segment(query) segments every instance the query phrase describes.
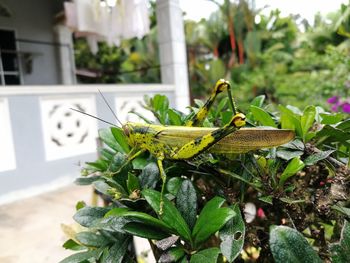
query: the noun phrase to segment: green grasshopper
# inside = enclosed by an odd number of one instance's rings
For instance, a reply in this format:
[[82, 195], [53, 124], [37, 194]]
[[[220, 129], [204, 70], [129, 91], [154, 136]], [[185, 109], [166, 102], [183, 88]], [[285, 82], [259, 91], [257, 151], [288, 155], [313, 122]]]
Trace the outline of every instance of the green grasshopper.
[[[166, 179], [166, 174], [163, 165], [163, 159], [178, 160], [186, 160], [191, 159], [206, 151], [213, 153], [245, 153], [252, 150], [275, 147], [288, 142], [293, 139], [296, 134], [291, 130], [252, 128], [242, 128], [246, 123], [246, 118], [244, 114], [237, 112], [234, 102], [231, 96], [231, 88], [228, 81], [222, 79], [218, 80], [210, 97], [202, 107], [186, 122], [185, 126], [168, 126], [127, 122], [123, 126], [114, 113], [114, 116], [122, 126], [122, 129], [132, 149], [130, 152], [126, 163], [130, 162], [142, 153], [146, 151], [150, 153], [157, 159], [157, 163], [163, 183], [162, 185], [161, 196], [163, 196]], [[220, 128], [214, 128], [194, 127], [201, 125], [207, 116], [212, 105], [218, 94], [227, 91], [231, 107], [233, 112], [233, 116], [228, 124]], [[159, 214], [162, 214], [162, 200], [161, 202]], [[111, 109], [103, 95], [101, 94], [110, 109]]]

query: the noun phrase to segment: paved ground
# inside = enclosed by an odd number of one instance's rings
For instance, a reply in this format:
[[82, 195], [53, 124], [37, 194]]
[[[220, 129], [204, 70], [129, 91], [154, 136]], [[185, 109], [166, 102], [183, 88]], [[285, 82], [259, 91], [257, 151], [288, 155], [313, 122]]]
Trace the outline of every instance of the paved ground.
[[58, 262], [65, 257], [72, 253], [63, 249], [62, 245], [66, 239], [61, 229], [61, 223], [69, 224], [74, 222], [72, 218], [75, 212], [75, 205], [77, 201], [82, 200], [86, 201], [86, 203], [90, 203], [92, 190], [89, 186], [70, 186], [65, 188], [38, 196], [15, 202], [11, 204], [0, 206], [0, 262], [13, 263], [45, 263]]

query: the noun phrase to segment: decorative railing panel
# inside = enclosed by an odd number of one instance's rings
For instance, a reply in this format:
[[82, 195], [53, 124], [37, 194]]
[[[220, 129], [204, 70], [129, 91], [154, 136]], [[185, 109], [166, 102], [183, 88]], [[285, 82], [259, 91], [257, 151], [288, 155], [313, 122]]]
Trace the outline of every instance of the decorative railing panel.
[[0, 186], [0, 203], [6, 202], [48, 190], [52, 190], [54, 185], [71, 182], [78, 176], [81, 165], [86, 161], [90, 161], [96, 159], [97, 139], [97, 130], [108, 125], [80, 113], [70, 110], [71, 107], [80, 110], [117, 124], [111, 112], [99, 93], [101, 91], [122, 122], [131, 121], [142, 121], [136, 115], [127, 113], [133, 110], [152, 120], [150, 113], [144, 110], [141, 105], [144, 95], [153, 95], [159, 93], [169, 96], [170, 103], [174, 106], [175, 94], [173, 85], [151, 84], [144, 85], [139, 84], [135, 85], [79, 85], [57, 86], [16, 86], [0, 88], [0, 178], [2, 182]]
[[8, 105], [8, 100], [4, 98], [2, 100], [0, 97], [0, 172], [6, 171], [8, 170], [12, 170], [16, 168], [16, 164], [14, 147], [13, 142], [11, 122], [10, 117]]

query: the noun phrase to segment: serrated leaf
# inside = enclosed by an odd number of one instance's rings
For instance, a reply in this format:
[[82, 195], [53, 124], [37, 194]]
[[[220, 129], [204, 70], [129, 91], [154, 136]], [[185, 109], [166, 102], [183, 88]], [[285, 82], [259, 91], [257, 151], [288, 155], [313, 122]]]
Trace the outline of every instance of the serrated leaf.
[[321, 260], [316, 253], [303, 236], [303, 235], [296, 230], [285, 226], [272, 226], [270, 232], [270, 237], [269, 241], [272, 254], [276, 263], [305, 263], [303, 262], [321, 263]]
[[196, 253], [191, 256], [190, 263], [204, 263], [202, 262], [209, 263], [216, 263], [219, 255], [220, 254], [220, 250], [218, 248], [214, 247], [215, 248], [210, 248], [203, 250], [200, 251]]
[[318, 153], [313, 154], [307, 157], [304, 161], [305, 165], [311, 165], [315, 164], [320, 161], [327, 158], [330, 154], [331, 154], [336, 150], [330, 150], [326, 151], [322, 151]]
[[156, 185], [160, 178], [159, 171], [158, 167], [156, 163], [152, 162], [153, 163], [150, 163], [144, 168], [139, 176], [139, 178], [140, 184], [142, 189], [146, 189], [149, 188], [153, 189], [157, 186]]
[[127, 135], [126, 137], [122, 129], [120, 128], [115, 127], [111, 127], [111, 132], [114, 138], [121, 148], [123, 153], [128, 153], [130, 150], [130, 148], [128, 144]]
[[180, 188], [176, 196], [176, 206], [179, 211], [186, 222], [190, 228], [191, 229], [192, 229], [194, 225], [196, 220], [197, 210], [197, 196], [196, 191], [191, 181], [189, 180], [184, 180], [182, 183]]
[[[181, 237], [186, 240], [192, 243], [191, 233], [189, 228], [187, 224], [183, 218], [180, 213], [172, 203], [163, 195], [163, 213], [159, 217], [165, 224], [172, 228], [173, 231]], [[147, 189], [142, 191], [142, 193], [147, 201], [155, 212], [159, 215], [161, 199], [161, 194], [155, 190]]]
[[88, 227], [92, 226], [94, 223], [96, 221], [100, 219], [110, 210], [109, 208], [97, 207], [84, 207], [76, 212], [76, 213], [73, 217], [76, 222], [83, 226]]
[[220, 229], [234, 216], [235, 216], [235, 212], [231, 209], [226, 207], [220, 208], [225, 201], [226, 200], [220, 197], [215, 197], [208, 201], [203, 208], [197, 220], [192, 232], [192, 235], [194, 239], [195, 246], [197, 246], [201, 243], [205, 241], [213, 234]]
[[245, 224], [243, 219], [238, 205], [235, 205], [232, 209], [236, 215], [224, 225], [224, 226], [219, 232], [219, 236], [222, 241], [220, 247], [221, 252], [226, 258], [229, 262], [233, 262], [233, 261], [241, 252], [243, 248], [244, 243], [245, 231]]
[[282, 187], [287, 179], [294, 175], [298, 172], [302, 170], [305, 166], [305, 164], [301, 161], [299, 157], [295, 157], [289, 162], [287, 166], [283, 172], [280, 177], [279, 186]]
[[344, 225], [341, 232], [341, 237], [339, 242], [331, 245], [330, 247], [331, 253], [332, 262], [335, 263], [344, 263], [349, 262], [350, 248], [350, 225], [348, 221], [345, 221]]
[[251, 111], [255, 119], [263, 125], [266, 126], [277, 127], [271, 116], [264, 110], [261, 108], [251, 105], [250, 107], [250, 111]]

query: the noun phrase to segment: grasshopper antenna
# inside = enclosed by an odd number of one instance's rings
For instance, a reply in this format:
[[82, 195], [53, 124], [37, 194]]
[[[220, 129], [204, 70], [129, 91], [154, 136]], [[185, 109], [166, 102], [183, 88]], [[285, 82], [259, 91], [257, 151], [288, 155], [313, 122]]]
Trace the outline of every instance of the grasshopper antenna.
[[88, 116], [103, 122], [116, 127], [119, 127], [114, 124], [110, 122], [104, 120], [95, 116], [82, 111], [77, 109], [71, 108], [70, 109], [72, 110]]
[[115, 118], [120, 125], [123, 126], [123, 125], [116, 115], [114, 111], [112, 109], [108, 102], [100, 90], [98, 89], [99, 92], [104, 101], [108, 107], [109, 109], [112, 113]]

